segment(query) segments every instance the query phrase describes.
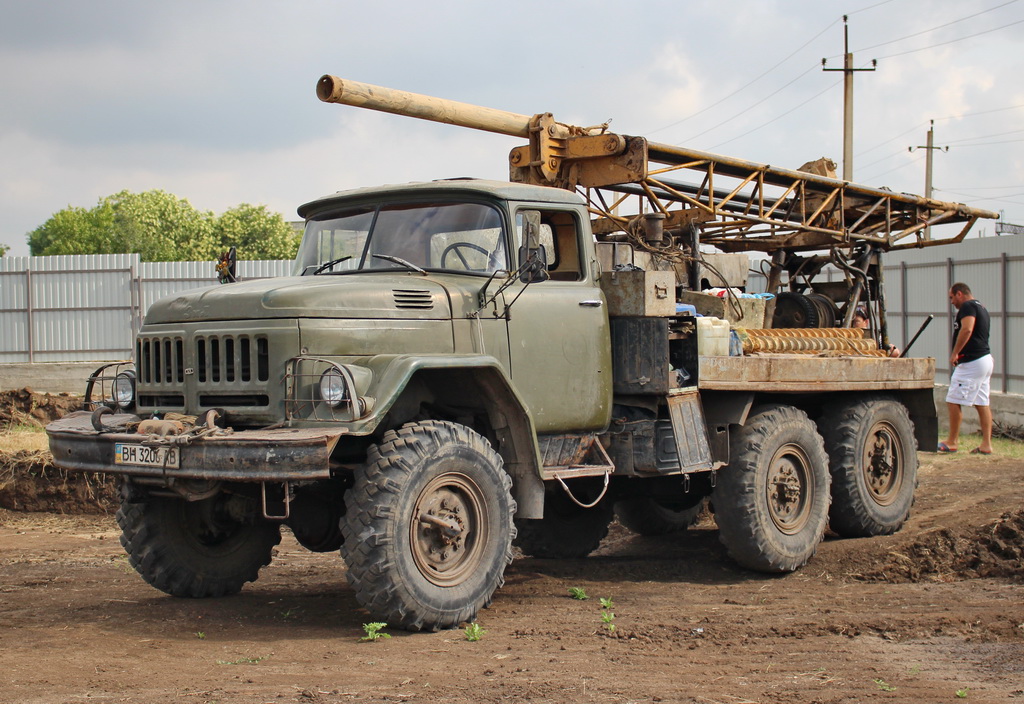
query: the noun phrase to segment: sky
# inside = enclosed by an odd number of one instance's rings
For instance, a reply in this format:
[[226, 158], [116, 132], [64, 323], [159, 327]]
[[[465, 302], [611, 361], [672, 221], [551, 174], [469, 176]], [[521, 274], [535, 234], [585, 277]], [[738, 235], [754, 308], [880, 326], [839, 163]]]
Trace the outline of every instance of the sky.
[[[843, 73], [821, 70], [842, 67], [844, 14], [856, 68], [877, 67], [854, 76], [854, 181], [923, 195], [926, 133], [934, 120], [934, 151], [933, 197], [1002, 212], [1005, 221], [1024, 225], [1024, 2], [1020, 0], [647, 0], [640, 2], [525, 0], [511, 4], [473, 1], [182, 0], [158, 3], [105, 0], [0, 0], [0, 241], [15, 255], [28, 255], [27, 235], [66, 206], [89, 208], [113, 192], [162, 189], [216, 214], [244, 202], [264, 205], [294, 221], [299, 204], [347, 188], [461, 176], [506, 179], [508, 151], [523, 140], [321, 102], [315, 96], [316, 81], [323, 74], [526, 114], [550, 112], [561, 122], [590, 126], [611, 119], [611, 131], [788, 168], [825, 156], [842, 165]], [[991, 220], [976, 227], [979, 234], [995, 234]]]

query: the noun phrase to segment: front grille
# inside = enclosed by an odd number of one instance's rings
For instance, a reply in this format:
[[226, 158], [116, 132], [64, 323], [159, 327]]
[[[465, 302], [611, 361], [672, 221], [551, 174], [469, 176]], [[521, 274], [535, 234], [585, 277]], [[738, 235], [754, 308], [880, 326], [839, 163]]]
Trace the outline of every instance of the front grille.
[[183, 408], [185, 404], [184, 395], [180, 394], [165, 394], [161, 395], [155, 394], [139, 394], [139, 405], [145, 407], [166, 408]]
[[199, 382], [227, 383], [256, 381], [265, 382], [269, 379], [269, 361], [268, 342], [266, 337], [259, 336], [254, 339], [248, 335], [218, 335], [196, 336], [195, 343], [196, 374]]
[[264, 394], [207, 394], [199, 396], [199, 403], [201, 407], [264, 407], [269, 405], [269, 397]]
[[[208, 407], [265, 408], [271, 405], [267, 387], [270, 377], [269, 343], [267, 334], [201, 332], [196, 334], [182, 333], [139, 335], [136, 347], [139, 381], [139, 403], [142, 407], [164, 409], [189, 409], [195, 412]], [[197, 399], [200, 406], [191, 408]]]
[[396, 308], [409, 309], [429, 310], [433, 308], [433, 295], [429, 290], [395, 289], [393, 291]]
[[184, 343], [182, 337], [169, 337], [143, 338], [139, 337], [137, 344], [137, 354], [139, 381], [145, 385], [183, 384], [185, 374], [184, 351]]

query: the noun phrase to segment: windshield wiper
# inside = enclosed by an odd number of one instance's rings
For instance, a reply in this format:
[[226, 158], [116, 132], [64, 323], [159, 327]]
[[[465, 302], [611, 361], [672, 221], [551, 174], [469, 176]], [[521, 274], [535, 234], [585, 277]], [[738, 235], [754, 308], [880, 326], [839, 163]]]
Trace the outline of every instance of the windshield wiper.
[[352, 255], [347, 255], [324, 263], [319, 266], [313, 271], [311, 275], [317, 275], [327, 269], [333, 268], [334, 266], [352, 258]]
[[420, 273], [424, 275], [428, 275], [427, 271], [406, 260], [396, 256], [383, 254], [372, 254], [373, 257], [393, 262], [405, 267], [412, 271]]

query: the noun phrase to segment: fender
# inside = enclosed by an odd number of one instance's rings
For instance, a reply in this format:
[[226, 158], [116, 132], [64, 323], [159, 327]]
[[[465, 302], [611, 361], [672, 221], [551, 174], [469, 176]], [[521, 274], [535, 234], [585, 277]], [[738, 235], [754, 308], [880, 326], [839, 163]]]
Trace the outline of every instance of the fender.
[[517, 515], [521, 518], [541, 518], [543, 509], [542, 462], [533, 418], [498, 360], [494, 356], [476, 354], [456, 355], [379, 355], [364, 357], [322, 357], [336, 363], [369, 371], [358, 389], [359, 395], [373, 398], [373, 405], [368, 415], [357, 420], [344, 423], [350, 435], [368, 435], [382, 430], [382, 425], [398, 426], [417, 413], [421, 402], [430, 401], [443, 404], [449, 400], [452, 407], [485, 413], [497, 442], [497, 450], [503, 458], [506, 470], [513, 479], [513, 492], [518, 505]]

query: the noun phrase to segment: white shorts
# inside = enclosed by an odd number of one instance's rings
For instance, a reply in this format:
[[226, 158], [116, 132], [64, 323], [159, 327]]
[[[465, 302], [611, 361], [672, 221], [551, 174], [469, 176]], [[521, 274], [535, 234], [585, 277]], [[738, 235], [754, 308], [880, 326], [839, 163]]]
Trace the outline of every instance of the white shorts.
[[990, 381], [994, 366], [994, 360], [990, 354], [973, 361], [961, 363], [955, 367], [952, 375], [946, 399], [947, 403], [965, 406], [989, 406]]

